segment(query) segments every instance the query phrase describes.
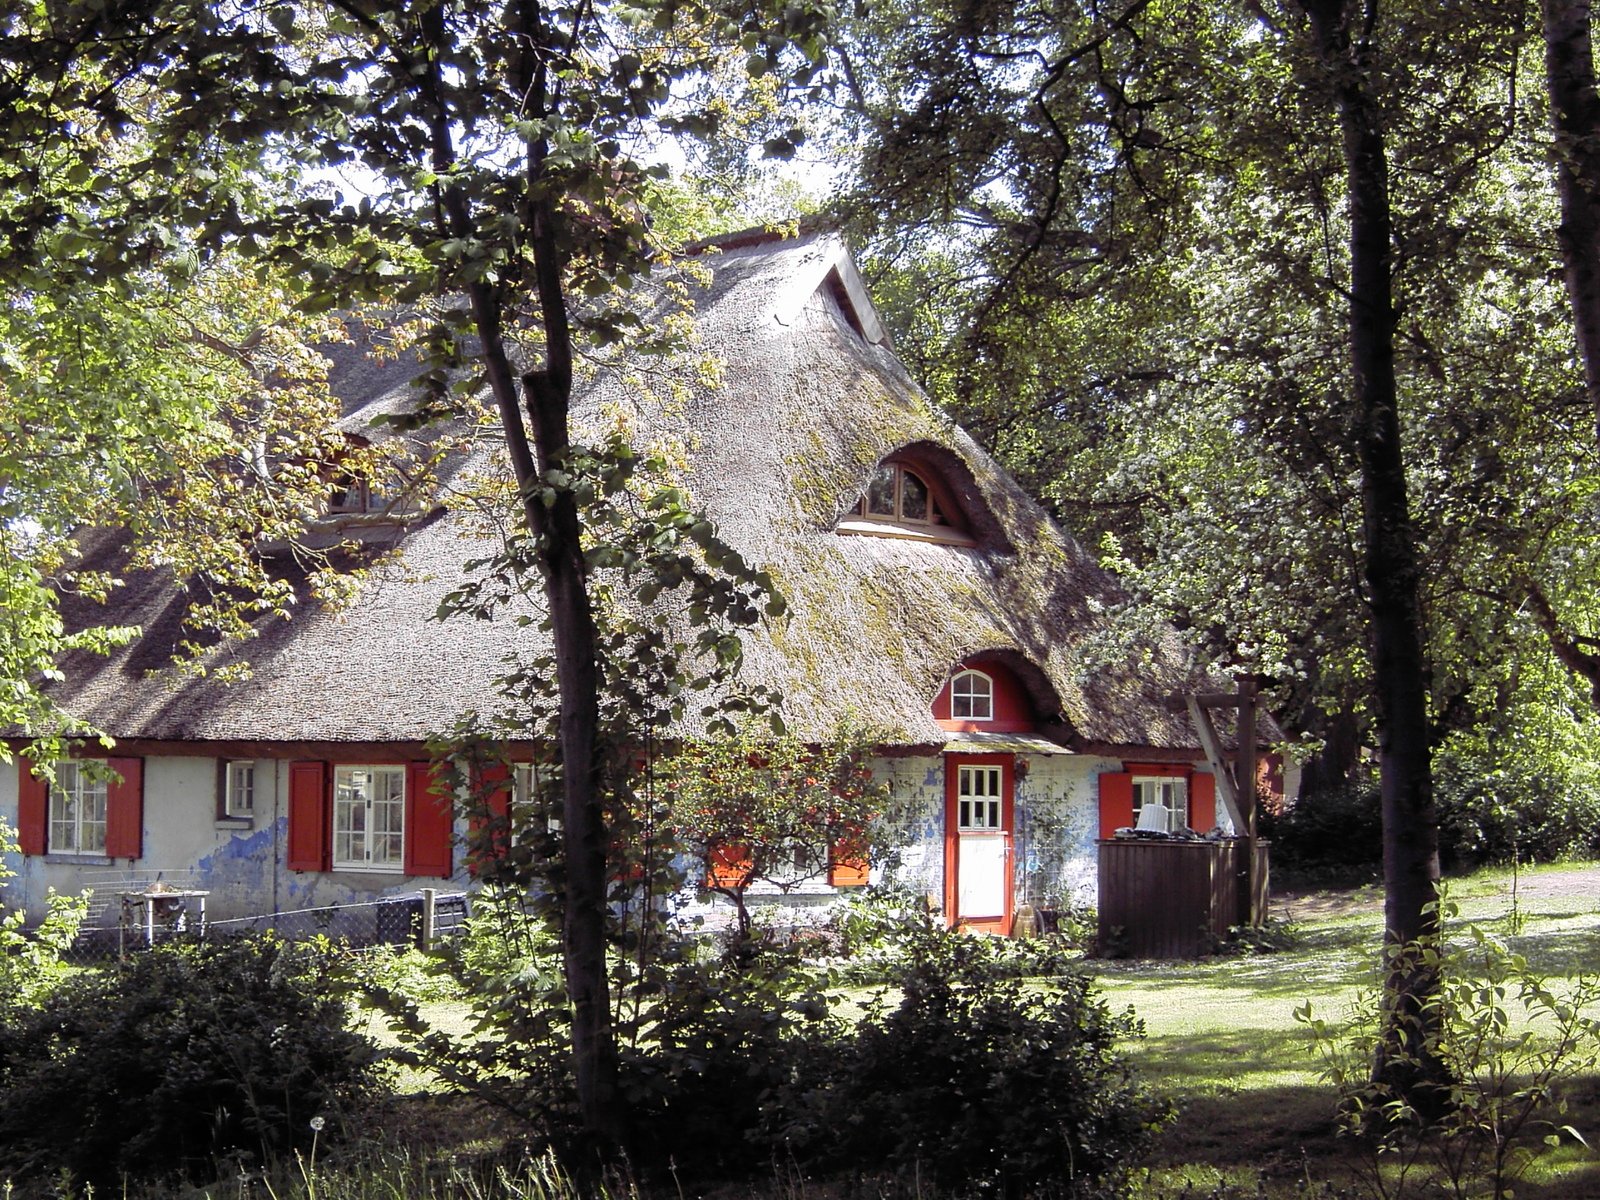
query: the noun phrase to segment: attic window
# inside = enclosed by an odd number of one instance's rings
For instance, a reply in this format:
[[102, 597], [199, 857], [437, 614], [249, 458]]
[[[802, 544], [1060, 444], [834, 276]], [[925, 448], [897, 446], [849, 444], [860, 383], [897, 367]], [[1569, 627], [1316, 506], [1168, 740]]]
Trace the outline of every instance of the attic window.
[[940, 490], [919, 471], [899, 462], [889, 461], [880, 465], [864, 494], [841, 522], [839, 528], [841, 533], [861, 533], [907, 537], [969, 545], [973, 539], [959, 526], [954, 505], [940, 498]]
[[993, 721], [993, 682], [990, 676], [978, 671], [969, 669], [961, 672], [954, 677], [951, 684], [951, 715], [954, 720]]

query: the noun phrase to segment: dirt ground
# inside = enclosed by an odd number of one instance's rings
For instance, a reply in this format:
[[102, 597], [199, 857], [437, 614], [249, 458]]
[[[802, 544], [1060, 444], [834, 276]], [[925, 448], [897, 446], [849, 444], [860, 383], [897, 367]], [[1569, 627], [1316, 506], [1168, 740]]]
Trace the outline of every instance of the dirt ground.
[[[1382, 912], [1383, 892], [1381, 885], [1374, 884], [1352, 890], [1274, 890], [1270, 898], [1271, 916], [1281, 918], [1310, 918]], [[1566, 898], [1600, 900], [1600, 862], [1524, 872], [1517, 883], [1519, 897], [1525, 902]], [[1503, 892], [1509, 898], [1512, 884], [1509, 873], [1504, 879]], [[1474, 889], [1474, 895], [1482, 895], [1481, 891]]]

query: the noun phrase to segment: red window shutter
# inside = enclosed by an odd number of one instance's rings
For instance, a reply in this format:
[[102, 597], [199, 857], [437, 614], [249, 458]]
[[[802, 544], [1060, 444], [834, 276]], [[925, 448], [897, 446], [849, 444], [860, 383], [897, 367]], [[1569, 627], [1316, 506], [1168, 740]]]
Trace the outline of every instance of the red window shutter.
[[296, 871], [327, 871], [331, 866], [331, 806], [328, 765], [322, 762], [303, 761], [290, 764], [287, 868]]
[[473, 794], [481, 800], [483, 811], [475, 811], [469, 816], [468, 869], [472, 876], [478, 875], [478, 860], [502, 858], [509, 847], [511, 831], [507, 825], [511, 803], [511, 768], [503, 763], [492, 763], [480, 769]]
[[452, 869], [453, 813], [451, 797], [443, 785], [439, 766], [427, 762], [414, 762], [407, 765], [404, 865], [405, 873], [411, 875], [449, 877]]
[[838, 887], [861, 886], [869, 883], [869, 857], [859, 831], [855, 831], [844, 836], [830, 847], [828, 881], [830, 885]]
[[110, 858], [139, 859], [142, 855], [143, 798], [143, 760], [136, 758], [111, 757], [106, 765], [121, 778], [113, 777], [107, 784], [106, 854]]
[[1127, 772], [1112, 772], [1099, 775], [1099, 794], [1100, 838], [1111, 838], [1118, 828], [1130, 827], [1134, 824], [1132, 793], [1132, 774]]
[[1203, 833], [1208, 832], [1216, 826], [1216, 806], [1215, 777], [1211, 774], [1198, 772], [1191, 776], [1189, 790], [1190, 798], [1189, 827]]
[[745, 883], [753, 867], [753, 862], [745, 845], [720, 843], [709, 848], [707, 886], [717, 887], [736, 888]]
[[838, 887], [862, 886], [869, 883], [869, 862], [859, 849], [838, 845], [831, 848], [828, 881], [831, 885]]
[[19, 801], [18, 806], [18, 844], [23, 855], [44, 855], [47, 850], [48, 788], [47, 778], [35, 773], [30, 760], [20, 755], [14, 759], [18, 772]]

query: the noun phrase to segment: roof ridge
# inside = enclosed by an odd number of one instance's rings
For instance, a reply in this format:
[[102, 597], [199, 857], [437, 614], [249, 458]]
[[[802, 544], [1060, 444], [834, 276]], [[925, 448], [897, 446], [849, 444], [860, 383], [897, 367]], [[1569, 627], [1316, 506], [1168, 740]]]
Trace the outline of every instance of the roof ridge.
[[678, 252], [682, 256], [692, 256], [711, 250], [726, 250], [770, 243], [775, 244], [823, 233], [837, 233], [841, 229], [837, 219], [827, 214], [815, 213], [802, 215], [783, 221], [772, 221], [687, 242]]

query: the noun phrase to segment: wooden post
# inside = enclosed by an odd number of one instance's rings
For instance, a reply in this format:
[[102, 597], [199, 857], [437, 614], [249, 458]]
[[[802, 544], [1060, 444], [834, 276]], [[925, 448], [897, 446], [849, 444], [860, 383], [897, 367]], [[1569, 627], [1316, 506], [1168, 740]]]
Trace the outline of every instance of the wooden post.
[[436, 889], [426, 886], [422, 891], [422, 924], [420, 938], [420, 947], [424, 952], [431, 951], [435, 940]]
[[1247, 827], [1239, 832], [1246, 838], [1246, 867], [1241, 876], [1246, 891], [1240, 911], [1250, 926], [1259, 927], [1265, 915], [1257, 887], [1260, 870], [1257, 851], [1258, 790], [1257, 785], [1257, 685], [1254, 679], [1244, 679], [1239, 684], [1239, 721], [1237, 733], [1238, 757], [1236, 785]]
[[[1245, 843], [1245, 862], [1239, 871], [1240, 915], [1250, 926], [1259, 926], [1266, 916], [1265, 881], [1257, 839], [1257, 710], [1257, 683], [1253, 678], [1241, 680], [1236, 693], [1203, 693], [1173, 696], [1168, 703], [1176, 711], [1188, 710], [1208, 760], [1216, 776], [1218, 795], [1225, 805], [1237, 836]], [[1231, 767], [1226, 760], [1210, 710], [1228, 708], [1237, 710], [1236, 752]]]

